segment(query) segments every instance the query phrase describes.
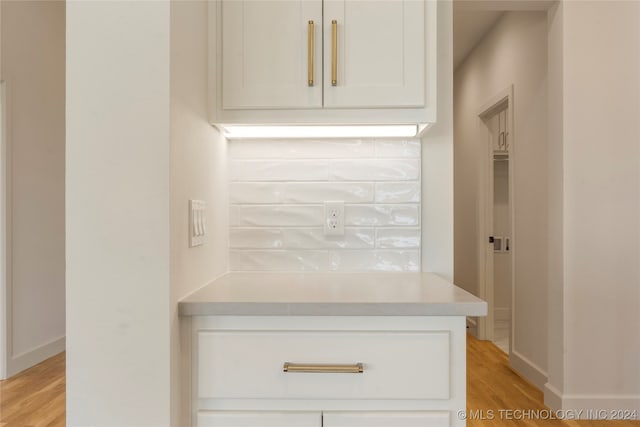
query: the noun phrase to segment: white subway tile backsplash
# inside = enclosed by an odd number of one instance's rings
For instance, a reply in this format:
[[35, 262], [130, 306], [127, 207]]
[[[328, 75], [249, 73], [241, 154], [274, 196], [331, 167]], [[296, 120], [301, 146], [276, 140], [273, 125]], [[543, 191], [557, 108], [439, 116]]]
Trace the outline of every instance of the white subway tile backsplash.
[[297, 161], [287, 160], [234, 160], [230, 162], [230, 171], [231, 181], [315, 181], [328, 179], [328, 166], [329, 162], [325, 160], [301, 160]]
[[230, 250], [230, 269], [233, 271], [328, 271], [330, 256], [328, 251], [297, 251], [275, 250], [252, 250], [246, 251]]
[[331, 251], [330, 266], [331, 271], [407, 271], [411, 272], [420, 271], [420, 251], [411, 251], [373, 250], [367, 251]]
[[379, 182], [375, 184], [375, 203], [419, 203], [421, 195], [421, 187], [419, 182]]
[[230, 202], [233, 204], [271, 204], [280, 203], [282, 199], [282, 189], [285, 184], [277, 182], [230, 182]]
[[[420, 174], [421, 158], [419, 140], [379, 139], [309, 140], [244, 140], [229, 142], [230, 196], [230, 262], [232, 271], [420, 271], [420, 205], [421, 201]], [[345, 203], [345, 236], [325, 236], [323, 230], [324, 202], [341, 201]]]
[[232, 204], [274, 204], [285, 203], [289, 204], [304, 203], [323, 203], [327, 201], [337, 200], [349, 203], [373, 203], [376, 195], [375, 182], [328, 182], [230, 182], [230, 200]]
[[416, 159], [394, 159], [352, 160], [337, 160], [329, 162], [329, 180], [338, 181], [383, 181], [416, 180], [420, 178], [420, 160]]
[[419, 225], [420, 218], [420, 214], [418, 205], [349, 205], [345, 207], [345, 225], [350, 226], [414, 226]]
[[232, 228], [230, 231], [230, 247], [233, 248], [256, 249], [282, 249], [284, 245], [283, 234], [281, 229], [273, 228]]
[[376, 248], [407, 248], [416, 249], [420, 248], [421, 238], [421, 230], [418, 228], [378, 228], [376, 231], [376, 237], [375, 244]]
[[282, 229], [285, 249], [321, 249], [336, 248], [359, 249], [373, 248], [375, 239], [375, 229], [371, 228], [345, 228], [345, 236], [324, 236], [324, 232], [323, 228], [307, 228], [303, 229], [297, 228]]
[[372, 203], [374, 200], [374, 194], [375, 184], [370, 182], [366, 183], [360, 182], [327, 182], [299, 183], [285, 183], [282, 188], [281, 201], [287, 203], [323, 203], [326, 201], [343, 201], [349, 203]]
[[237, 224], [241, 226], [321, 226], [323, 223], [324, 207], [321, 205], [240, 205], [238, 211]]
[[338, 248], [353, 249], [365, 249], [374, 247], [376, 233], [374, 228], [346, 228], [344, 236], [324, 236], [323, 228], [253, 228], [232, 228], [230, 232], [230, 248], [235, 249], [334, 249]]
[[239, 225], [238, 219], [239, 211], [239, 206], [235, 205], [230, 205], [229, 210], [229, 221], [230, 227], [234, 227]]
[[311, 139], [301, 140], [295, 139], [293, 140], [237, 140], [229, 143], [229, 151], [232, 158], [259, 159], [327, 159], [350, 158], [373, 158], [376, 154], [376, 142], [368, 139], [333, 139], [329, 140], [323, 139]]
[[376, 157], [383, 158], [415, 158], [419, 159], [421, 156], [421, 144], [420, 140], [408, 140], [404, 141], [398, 140], [375, 140], [376, 150]]

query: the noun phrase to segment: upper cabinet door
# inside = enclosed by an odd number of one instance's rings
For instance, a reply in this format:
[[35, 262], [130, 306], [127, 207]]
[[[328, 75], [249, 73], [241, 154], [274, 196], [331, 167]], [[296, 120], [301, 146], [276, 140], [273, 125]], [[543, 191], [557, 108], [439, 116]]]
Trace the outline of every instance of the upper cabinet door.
[[425, 21], [424, 0], [324, 0], [324, 108], [422, 107], [425, 103]]
[[[322, 108], [322, 0], [223, 0], [221, 4], [222, 46], [222, 77], [224, 82], [221, 106], [225, 109], [257, 109]], [[309, 68], [313, 78], [309, 80]]]

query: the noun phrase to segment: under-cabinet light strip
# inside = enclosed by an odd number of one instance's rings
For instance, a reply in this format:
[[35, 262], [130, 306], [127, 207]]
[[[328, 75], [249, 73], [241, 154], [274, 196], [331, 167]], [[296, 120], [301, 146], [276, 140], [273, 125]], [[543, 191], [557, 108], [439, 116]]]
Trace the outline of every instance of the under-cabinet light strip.
[[226, 139], [259, 138], [352, 138], [375, 137], [414, 137], [417, 133], [417, 126], [410, 124], [408, 125], [354, 125], [332, 126], [307, 125], [273, 126], [226, 125], [222, 127]]

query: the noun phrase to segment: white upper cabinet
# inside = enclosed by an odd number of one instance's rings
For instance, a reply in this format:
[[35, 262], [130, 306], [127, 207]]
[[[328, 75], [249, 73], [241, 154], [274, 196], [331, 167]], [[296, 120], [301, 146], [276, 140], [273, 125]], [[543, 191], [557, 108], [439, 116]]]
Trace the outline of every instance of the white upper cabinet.
[[[279, 108], [322, 108], [322, 71], [321, 67], [322, 53], [322, 2], [318, 0], [278, 0], [274, 1], [244, 0], [224, 0], [222, 4], [222, 72], [223, 82], [222, 91], [223, 109]], [[313, 74], [309, 79], [308, 70]]]
[[210, 0], [210, 73], [211, 122], [223, 124], [331, 124], [422, 123], [435, 122], [436, 88], [436, 70], [437, 2], [428, 0]]
[[332, 108], [422, 107], [425, 101], [425, 83], [424, 60], [425, 45], [424, 28], [424, 2], [417, 0], [324, 0], [324, 107]]

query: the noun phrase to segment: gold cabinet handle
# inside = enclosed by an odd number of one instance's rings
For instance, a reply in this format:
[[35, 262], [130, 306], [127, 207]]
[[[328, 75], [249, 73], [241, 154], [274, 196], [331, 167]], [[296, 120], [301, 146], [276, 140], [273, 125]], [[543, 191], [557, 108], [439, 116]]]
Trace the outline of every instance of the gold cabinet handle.
[[314, 32], [315, 34], [314, 25], [314, 21], [309, 19], [308, 24], [308, 86], [314, 86]]
[[338, 364], [300, 364], [285, 362], [283, 368], [283, 372], [300, 373], [364, 373], [364, 368], [362, 363], [357, 363], [348, 365]]
[[331, 82], [332, 86], [337, 86], [337, 20], [332, 20], [332, 59], [331, 78]]

